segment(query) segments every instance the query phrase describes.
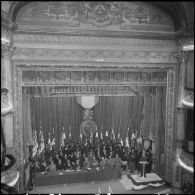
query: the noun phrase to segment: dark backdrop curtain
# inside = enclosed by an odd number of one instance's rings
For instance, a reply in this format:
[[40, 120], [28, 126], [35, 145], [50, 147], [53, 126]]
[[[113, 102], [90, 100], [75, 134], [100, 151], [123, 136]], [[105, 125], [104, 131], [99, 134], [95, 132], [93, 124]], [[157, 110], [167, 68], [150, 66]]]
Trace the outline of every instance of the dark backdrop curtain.
[[131, 125], [132, 127], [130, 130], [134, 129], [135, 131], [140, 129], [142, 112], [143, 110], [143, 101], [144, 101], [143, 97], [139, 96], [101, 96], [99, 100], [99, 102], [94, 108], [94, 120], [96, 123], [98, 127], [99, 133], [102, 131], [104, 137], [107, 130], [108, 132], [109, 137], [111, 137], [111, 133], [113, 126], [114, 128], [114, 132], [116, 137], [117, 137], [119, 132], [123, 142], [124, 142], [127, 135], [127, 131], [129, 126]]
[[[165, 114], [166, 92], [166, 87], [156, 87], [156, 96], [103, 96], [99, 97], [99, 102], [93, 109], [93, 118], [97, 125], [99, 134], [102, 131], [104, 137], [107, 130], [109, 138], [111, 137], [111, 133], [113, 126], [115, 135], [117, 137], [119, 132], [124, 144], [127, 134], [128, 126], [129, 128], [131, 136], [132, 131], [141, 131], [143, 138], [148, 138], [152, 139], [155, 153], [155, 170], [163, 177], [165, 132]], [[83, 119], [83, 114], [84, 108], [77, 103], [77, 99], [75, 95], [74, 97], [31, 97], [30, 104], [31, 112], [32, 128], [37, 131], [37, 137], [39, 137], [40, 125], [40, 121], [42, 121], [42, 127], [45, 143], [48, 141], [48, 133], [51, 132], [51, 140], [54, 135], [56, 140], [56, 145], [60, 144], [62, 130], [64, 126], [66, 134], [66, 141], [69, 141], [68, 135], [71, 130], [72, 141], [76, 142], [79, 141], [79, 136], [80, 132], [79, 129]], [[39, 144], [40, 140], [38, 140]]]
[[[70, 131], [71, 131], [71, 135], [72, 141], [78, 141], [79, 139], [79, 127], [81, 123], [82, 119], [82, 108], [76, 101], [76, 97], [33, 97], [35, 98], [31, 98], [31, 106], [32, 126], [33, 130], [37, 130], [37, 137], [39, 137], [40, 128], [40, 124], [42, 125], [42, 129], [45, 143], [49, 142], [48, 141], [49, 133], [50, 131], [51, 139], [55, 136], [55, 140], [56, 145], [60, 145], [61, 140], [61, 136], [63, 128], [63, 126], [66, 134], [66, 141], [70, 141], [69, 137], [68, 136]], [[40, 140], [37, 141], [40, 143]]]

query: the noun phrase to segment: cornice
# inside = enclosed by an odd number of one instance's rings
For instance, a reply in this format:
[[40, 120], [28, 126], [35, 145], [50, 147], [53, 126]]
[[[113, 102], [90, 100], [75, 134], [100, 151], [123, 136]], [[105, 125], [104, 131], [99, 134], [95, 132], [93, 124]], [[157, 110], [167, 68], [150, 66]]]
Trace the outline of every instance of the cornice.
[[12, 59], [15, 60], [27, 60], [36, 59], [41, 61], [44, 60], [56, 60], [56, 61], [60, 60], [81, 61], [85, 60], [86, 61], [90, 61], [111, 62], [115, 61], [116, 62], [127, 62], [158, 63], [177, 63], [178, 60], [176, 56], [175, 57], [175, 52], [165, 52], [159, 51], [161, 52], [149, 51], [132, 51], [118, 50], [120, 51], [114, 50], [75, 50], [77, 49], [71, 50], [60, 49], [28, 48], [16, 48], [13, 55]]
[[128, 39], [123, 37], [121, 38], [101, 37], [97, 37], [75, 36], [53, 35], [19, 34], [14, 34], [13, 39], [14, 45], [17, 47], [26, 48], [24, 47], [41, 48], [49, 48], [61, 49], [69, 47], [71, 48], [76, 47], [80, 47], [80, 48], [89, 46], [90, 48], [92, 47], [96, 47], [102, 49], [101, 47], [106, 48], [115, 48], [118, 50], [119, 47], [125, 49], [131, 48], [138, 49], [143, 51], [150, 50], [154, 49], [154, 51], [159, 50], [168, 50], [177, 51], [177, 42], [173, 40], [169, 40], [147, 39], [136, 39], [130, 38]]

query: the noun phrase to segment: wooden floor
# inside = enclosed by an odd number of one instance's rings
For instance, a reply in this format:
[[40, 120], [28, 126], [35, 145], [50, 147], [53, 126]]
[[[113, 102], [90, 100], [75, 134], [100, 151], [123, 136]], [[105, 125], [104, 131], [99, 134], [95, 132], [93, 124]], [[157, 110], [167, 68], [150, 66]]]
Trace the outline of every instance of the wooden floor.
[[[171, 194], [169, 193], [176, 194], [181, 194], [181, 192], [179, 191], [173, 191], [175, 190], [168, 188], [170, 187], [163, 186], [156, 188], [152, 187], [148, 187], [142, 190], [134, 190], [125, 188], [120, 181], [120, 180], [112, 180], [110, 181], [106, 181], [86, 183], [82, 183], [65, 185], [56, 185], [40, 187], [36, 187], [31, 191], [28, 192], [28, 194], [41, 194], [45, 193], [54, 194], [92, 194], [90, 193], [101, 194], [99, 193], [105, 194], [109, 193], [109, 186], [112, 192], [112, 194], [159, 194]], [[123, 176], [127, 173], [123, 172], [122, 174]]]

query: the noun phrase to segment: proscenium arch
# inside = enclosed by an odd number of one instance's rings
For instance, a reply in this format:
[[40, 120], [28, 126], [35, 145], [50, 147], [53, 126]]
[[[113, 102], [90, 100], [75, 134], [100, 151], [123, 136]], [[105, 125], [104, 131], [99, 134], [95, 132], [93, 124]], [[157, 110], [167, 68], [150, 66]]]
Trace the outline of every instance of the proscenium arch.
[[[167, 123], [166, 127], [168, 129], [169, 129], [168, 135], [172, 136], [173, 128], [173, 122], [174, 102], [174, 98], [175, 92], [174, 94], [175, 86], [175, 69], [174, 71], [172, 66], [167, 72], [168, 76], [167, 86], [168, 90], [167, 97], [167, 105], [168, 111], [167, 111], [170, 115], [167, 114], [168, 125]], [[16, 105], [17, 110], [16, 113], [18, 114], [16, 120], [16, 129], [18, 133], [20, 131], [19, 135], [17, 142], [20, 138], [20, 136], [23, 137], [22, 132], [22, 121], [20, 121], [21, 114], [20, 109], [18, 112], [19, 107], [21, 104], [21, 95], [22, 97], [21, 88], [21, 81], [22, 71], [23, 69], [20, 63], [15, 63], [13, 64], [15, 73], [13, 74], [17, 77], [13, 79], [16, 81], [15, 92]], [[159, 4], [159, 8], [157, 5], [154, 5], [170, 15], [174, 23], [174, 31], [178, 31], [184, 28], [185, 26], [185, 20], [181, 15], [182, 13], [178, 12], [180, 13], [175, 12], [171, 14], [170, 10], [167, 7]], [[14, 23], [16, 22], [17, 15], [21, 10], [22, 8], [26, 8], [23, 6], [28, 6], [29, 3], [32, 3], [32, 1], [30, 2], [17, 2], [12, 5], [9, 17], [10, 17], [10, 21]], [[167, 141], [169, 145], [164, 144], [166, 148], [170, 148], [171, 149], [166, 149], [167, 152], [167, 150], [171, 150], [173, 146], [169, 146], [173, 143], [170, 141], [172, 137], [169, 137], [171, 138]], [[170, 165], [171, 163], [172, 156], [169, 156], [167, 161]], [[171, 173], [167, 173], [168, 168], [167, 170], [166, 168], [166, 173], [168, 178]], [[27, 66], [34, 66], [29, 62]], [[174, 3], [174, 6], [177, 6], [178, 3]], [[179, 23], [177, 22], [181, 20], [184, 22]], [[144, 3], [149, 5], [151, 4], [152, 6], [152, 3]], [[21, 162], [20, 158], [18, 162]], [[53, 67], [55, 68], [55, 63]], [[23, 153], [23, 151], [20, 152]], [[21, 145], [23, 144], [22, 142]]]

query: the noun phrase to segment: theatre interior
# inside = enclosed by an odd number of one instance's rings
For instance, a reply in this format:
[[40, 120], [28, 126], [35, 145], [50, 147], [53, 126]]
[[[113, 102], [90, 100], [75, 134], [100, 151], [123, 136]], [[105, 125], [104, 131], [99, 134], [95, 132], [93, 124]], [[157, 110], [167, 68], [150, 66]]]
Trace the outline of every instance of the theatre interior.
[[194, 1], [169, 1], [165, 2], [151, 1], [146, 2], [136, 1], [1, 1], [1, 194], [39, 194], [43, 193], [56, 194], [94, 194], [194, 194], [194, 55]]

